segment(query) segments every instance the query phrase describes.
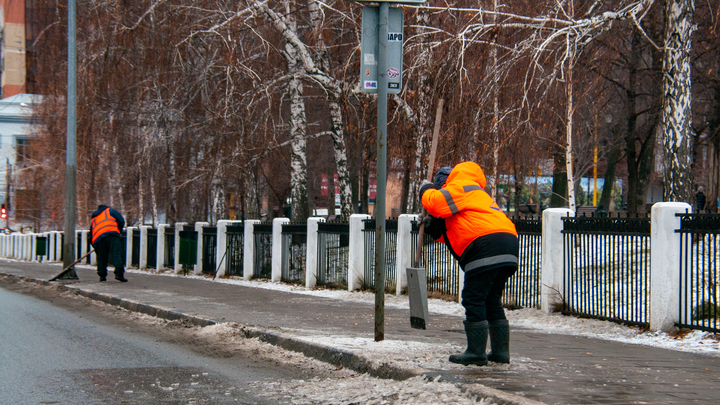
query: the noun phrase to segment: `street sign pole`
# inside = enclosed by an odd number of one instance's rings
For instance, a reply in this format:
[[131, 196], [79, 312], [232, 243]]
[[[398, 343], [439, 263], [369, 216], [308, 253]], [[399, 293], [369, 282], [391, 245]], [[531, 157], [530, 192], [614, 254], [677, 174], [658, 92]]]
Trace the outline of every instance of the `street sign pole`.
[[378, 55], [378, 95], [377, 130], [377, 182], [376, 201], [374, 209], [376, 224], [375, 264], [375, 342], [384, 341], [384, 301], [386, 270], [385, 247], [385, 231], [386, 168], [387, 138], [387, 102], [388, 88], [387, 65], [388, 31], [388, 24], [389, 6], [387, 2], [379, 3], [379, 25], [378, 36], [379, 40]]

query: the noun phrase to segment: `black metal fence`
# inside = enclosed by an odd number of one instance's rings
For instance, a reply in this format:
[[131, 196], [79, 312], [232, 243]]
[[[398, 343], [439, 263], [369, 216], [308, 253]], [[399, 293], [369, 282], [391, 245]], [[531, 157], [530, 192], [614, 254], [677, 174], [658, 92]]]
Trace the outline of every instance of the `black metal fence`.
[[132, 233], [132, 244], [131, 261], [130, 265], [135, 268], [139, 267], [140, 253], [140, 230], [136, 228]]
[[[88, 231], [87, 238], [87, 242], [88, 250], [92, 250], [93, 249], [92, 242], [92, 234], [89, 232]], [[91, 257], [94, 255], [88, 255], [86, 259], [86, 263], [90, 265], [92, 261]]]
[[271, 279], [272, 273], [272, 222], [262, 222], [254, 224], [254, 232], [255, 244], [253, 277], [261, 279]]
[[564, 287], [563, 296], [563, 313], [633, 324], [647, 326], [649, 321], [650, 273], [650, 218], [594, 217], [582, 217], [563, 217]]
[[349, 223], [337, 222], [320, 222], [318, 225], [318, 246], [317, 285], [331, 286], [339, 288], [347, 288], [348, 284], [349, 250]]
[[243, 276], [244, 227], [241, 223], [237, 225], [228, 225], [226, 228], [226, 268], [225, 274], [230, 275]]
[[[427, 279], [427, 286], [428, 292], [435, 292], [444, 295], [449, 295], [457, 297], [459, 294], [459, 278], [462, 272], [458, 264], [444, 243], [436, 242], [429, 234], [423, 233], [423, 254], [421, 266], [426, 269]], [[411, 232], [411, 257], [413, 262], [417, 253], [417, 246], [419, 231], [419, 223], [413, 220]]]
[[[82, 251], [82, 232], [76, 232], [76, 238], [75, 242], [76, 248], [76, 257], [79, 258], [81, 257], [86, 253]], [[33, 251], [33, 253], [33, 258], [35, 255]]]
[[527, 216], [511, 218], [517, 230], [519, 246], [519, 261], [517, 273], [509, 279], [503, 297], [503, 304], [510, 308], [540, 308], [541, 299], [542, 231], [542, 226], [540, 218]]
[[[364, 277], [362, 281], [363, 288], [375, 290], [375, 253], [376, 231], [376, 222], [374, 218], [364, 220], [363, 232], [364, 238]], [[396, 285], [396, 274], [397, 240], [398, 220], [394, 218], [392, 219], [386, 219], [385, 244], [386, 273], [385, 290], [390, 292], [394, 292]]]
[[147, 250], [146, 252], [147, 262], [146, 266], [149, 268], [157, 268], [157, 228], [147, 228]]
[[171, 227], [165, 227], [165, 240], [164, 263], [164, 267], [174, 268], [175, 262], [175, 226]]
[[217, 243], [217, 227], [202, 227], [202, 239], [203, 243], [202, 248], [202, 272], [206, 274], [215, 274], [217, 269], [216, 257]]
[[307, 223], [303, 222], [301, 223], [288, 223], [282, 225], [282, 265], [281, 278], [283, 282], [297, 283], [304, 283], [305, 273], [307, 242]]
[[676, 232], [680, 233], [680, 318], [678, 326], [720, 333], [720, 313], [718, 285], [720, 278], [718, 267], [720, 259], [720, 215], [716, 214], [677, 214], [681, 220], [681, 227]]

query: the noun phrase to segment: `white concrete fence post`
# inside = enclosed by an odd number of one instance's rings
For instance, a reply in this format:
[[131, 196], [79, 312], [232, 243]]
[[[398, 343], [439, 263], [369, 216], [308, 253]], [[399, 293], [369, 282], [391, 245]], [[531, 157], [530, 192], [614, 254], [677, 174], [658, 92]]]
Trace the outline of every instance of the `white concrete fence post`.
[[680, 267], [680, 234], [674, 231], [680, 228], [681, 219], [674, 214], [680, 213], [691, 212], [692, 208], [689, 204], [676, 202], [654, 203], [651, 213], [651, 243], [650, 330], [668, 332], [674, 329], [675, 322], [679, 321], [680, 289], [679, 271]]
[[165, 266], [164, 264], [165, 252], [165, 230], [171, 226], [168, 224], [158, 224], [157, 229], [157, 239], [156, 262], [156, 272], [163, 270]]
[[255, 255], [254, 257], [255, 249], [254, 225], [260, 223], [260, 220], [244, 220], [244, 235], [243, 242], [244, 240], [243, 261], [243, 277], [245, 280], [249, 280], [253, 277], [255, 262]]
[[37, 254], [36, 256], [37, 248], [37, 238], [41, 236], [41, 234], [39, 233], [33, 233], [32, 242], [32, 248], [30, 253], [31, 255], [31, 260], [34, 261], [39, 261], [38, 256]]
[[319, 217], [312, 217], [307, 219], [307, 240], [306, 245], [307, 249], [306, 254], [306, 261], [305, 284], [306, 288], [314, 288], [317, 284], [318, 244], [318, 224], [321, 222], [325, 222], [325, 218]]
[[197, 233], [197, 242], [196, 263], [194, 267], [194, 275], [201, 275], [203, 271], [203, 265], [202, 261], [203, 251], [203, 227], [209, 226], [209, 222], [196, 222], [194, 225], [195, 232]]
[[132, 265], [132, 256], [133, 246], [134, 240], [133, 235], [137, 228], [135, 227], [126, 227], [126, 260], [125, 258], [126, 264], [126, 268], [130, 268]]
[[351, 291], [360, 289], [362, 285], [364, 274], [364, 262], [365, 250], [363, 230], [364, 225], [363, 221], [372, 218], [368, 214], [352, 214], [350, 218], [349, 227], [349, 237], [348, 280], [348, 290]]
[[188, 224], [186, 222], [175, 222], [174, 246], [174, 270], [177, 274], [182, 270], [182, 266], [180, 263], [180, 232], [183, 231], [183, 227]]
[[282, 231], [282, 224], [290, 222], [289, 218], [274, 218], [272, 224], [272, 246], [271, 269], [271, 282], [280, 282], [282, 277], [282, 258], [283, 254]]
[[138, 268], [141, 270], [147, 270], [147, 255], [148, 243], [147, 232], [150, 227], [142, 224], [139, 228], [140, 237], [139, 256]]
[[[81, 257], [88, 253], [90, 251], [91, 247], [88, 241], [89, 230], [82, 230], [80, 231], [81, 237], [81, 244], [80, 242], [82, 255]], [[87, 261], [87, 258], [84, 260]]]
[[55, 240], [57, 232], [55, 231], [49, 231], [47, 237], [48, 237], [47, 241], [48, 251], [48, 262], [52, 262], [56, 261], [55, 251], [56, 243], [55, 245]]
[[397, 282], [396, 291], [396, 295], [402, 295], [403, 290], [407, 287], [407, 276], [406, 269], [413, 266], [414, 257], [412, 255], [412, 222], [417, 220], [419, 216], [416, 214], [401, 214], [398, 218], [396, 265], [396, 278]]
[[64, 232], [59, 231], [57, 232], [56, 243], [56, 261], [63, 261], [62, 256], [63, 248]]
[[563, 237], [561, 232], [563, 228], [563, 223], [562, 218], [569, 216], [576, 216], [572, 210], [565, 208], [551, 208], [543, 211], [542, 222], [542, 256], [541, 279], [541, 308], [544, 312], [549, 313], [557, 311], [560, 304], [562, 306], [564, 289], [563, 270]]

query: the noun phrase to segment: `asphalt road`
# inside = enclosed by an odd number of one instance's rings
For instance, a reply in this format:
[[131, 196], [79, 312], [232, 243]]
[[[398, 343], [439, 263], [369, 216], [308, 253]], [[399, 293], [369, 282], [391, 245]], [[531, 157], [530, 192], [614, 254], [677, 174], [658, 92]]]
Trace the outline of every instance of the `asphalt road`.
[[0, 288], [0, 387], [0, 404], [72, 404], [225, 403], [284, 403], [282, 399], [258, 397], [251, 383], [297, 378], [305, 371], [290, 368], [258, 357], [212, 350], [207, 353], [197, 353], [202, 342], [187, 342], [177, 336], [187, 334], [162, 328], [143, 325], [128, 319], [128, 314], [112, 314], [118, 310], [67, 299], [30, 296]]

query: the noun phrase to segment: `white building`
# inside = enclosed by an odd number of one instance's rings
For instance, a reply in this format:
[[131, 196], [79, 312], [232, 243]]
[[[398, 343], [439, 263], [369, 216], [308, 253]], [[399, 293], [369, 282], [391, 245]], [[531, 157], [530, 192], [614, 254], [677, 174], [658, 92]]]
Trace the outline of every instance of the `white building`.
[[[30, 151], [28, 145], [29, 138], [33, 132], [32, 105], [40, 101], [40, 96], [22, 93], [0, 100], [0, 202], [10, 208], [8, 211], [10, 219], [9, 223], [11, 229], [19, 230], [20, 225], [30, 226], [33, 224], [19, 224], [13, 221], [16, 213], [16, 191], [13, 185], [13, 179], [18, 171], [27, 165], [30, 157]], [[5, 220], [0, 220], [0, 228], [5, 228], [8, 224]]]

